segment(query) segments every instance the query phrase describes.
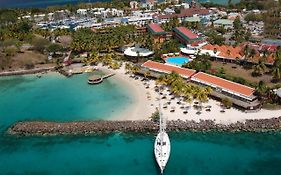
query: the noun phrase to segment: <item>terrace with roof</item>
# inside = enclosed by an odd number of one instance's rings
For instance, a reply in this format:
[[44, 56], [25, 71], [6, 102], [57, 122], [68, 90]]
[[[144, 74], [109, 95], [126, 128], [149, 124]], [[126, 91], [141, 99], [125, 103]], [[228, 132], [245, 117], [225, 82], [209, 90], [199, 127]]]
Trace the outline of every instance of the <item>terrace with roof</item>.
[[188, 44], [192, 43], [196, 41], [200, 41], [203, 39], [197, 35], [190, 30], [185, 27], [177, 27], [173, 29], [175, 36], [175, 37], [181, 41], [183, 43]]
[[227, 80], [211, 75], [202, 72], [198, 72], [198, 73], [192, 76], [191, 81], [194, 83], [202, 85], [211, 87], [214, 91], [213, 91], [212, 95], [217, 98], [222, 99], [226, 97], [231, 99], [232, 102], [236, 105], [245, 109], [251, 110], [259, 108], [260, 104], [255, 95], [254, 96], [255, 89], [252, 88], [244, 85]]
[[183, 78], [188, 79], [194, 74], [197, 72], [195, 70], [183, 68], [171, 65], [169, 65], [148, 60], [140, 66], [143, 68], [143, 71], [147, 71], [147, 70], [152, 72], [154, 76], [154, 77], [158, 77], [164, 73], [164, 74], [168, 74], [174, 72], [175, 72], [182, 76]]
[[156, 62], [149, 60], [142, 64], [140, 73], [144, 74], [145, 72], [149, 71], [153, 77], [159, 78], [162, 74], [168, 74], [172, 72], [176, 72], [185, 79], [193, 83], [205, 86], [209, 86], [213, 89], [212, 96], [217, 99], [221, 99], [228, 98], [237, 106], [244, 109], [248, 110], [252, 110], [257, 109], [261, 106], [256, 96], [254, 95], [255, 89], [250, 87], [221, 78], [201, 72], [196, 73], [196, 71], [191, 69], [182, 68], [175, 66], [170, 65]]

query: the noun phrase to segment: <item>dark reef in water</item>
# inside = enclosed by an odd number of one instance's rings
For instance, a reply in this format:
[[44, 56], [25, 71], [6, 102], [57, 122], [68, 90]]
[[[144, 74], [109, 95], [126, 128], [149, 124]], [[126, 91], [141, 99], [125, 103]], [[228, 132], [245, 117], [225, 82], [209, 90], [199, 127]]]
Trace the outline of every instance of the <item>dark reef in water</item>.
[[[157, 132], [159, 128], [158, 124], [159, 123], [147, 120], [143, 120], [141, 121], [91, 121], [69, 122], [56, 122], [34, 121], [19, 122], [12, 126], [8, 129], [7, 133], [13, 135], [27, 136], [34, 135], [40, 136], [47, 135], [85, 135], [97, 133], [124, 132], [138, 132], [142, 133], [151, 132]], [[181, 121], [183, 120], [169, 121], [167, 123], [167, 131], [220, 131], [237, 132], [241, 131], [250, 132], [264, 132], [276, 130], [281, 130], [281, 117], [277, 118], [267, 119], [263, 119], [247, 120], [244, 122], [238, 122], [227, 125], [221, 124], [217, 124], [211, 120], [201, 120], [200, 122], [190, 121]]]

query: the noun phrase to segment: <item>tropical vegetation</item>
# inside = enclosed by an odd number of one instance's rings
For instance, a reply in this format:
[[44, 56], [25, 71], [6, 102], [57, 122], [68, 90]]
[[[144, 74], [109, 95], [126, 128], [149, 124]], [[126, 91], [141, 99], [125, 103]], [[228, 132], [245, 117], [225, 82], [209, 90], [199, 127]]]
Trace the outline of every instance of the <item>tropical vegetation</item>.
[[197, 71], [201, 71], [205, 72], [208, 71], [211, 67], [211, 60], [210, 62], [211, 58], [210, 55], [205, 54], [201, 55], [197, 54], [195, 59], [194, 60], [183, 65], [183, 67], [184, 67], [196, 70]]
[[204, 87], [198, 86], [194, 84], [187, 83], [180, 75], [174, 72], [170, 73], [172, 74], [168, 74], [160, 76], [156, 81], [157, 84], [160, 85], [164, 85], [169, 87], [171, 92], [174, 94], [174, 95], [183, 97], [185, 101], [190, 102], [194, 99], [202, 103], [208, 101], [208, 96], [211, 94], [212, 90], [210, 87]]

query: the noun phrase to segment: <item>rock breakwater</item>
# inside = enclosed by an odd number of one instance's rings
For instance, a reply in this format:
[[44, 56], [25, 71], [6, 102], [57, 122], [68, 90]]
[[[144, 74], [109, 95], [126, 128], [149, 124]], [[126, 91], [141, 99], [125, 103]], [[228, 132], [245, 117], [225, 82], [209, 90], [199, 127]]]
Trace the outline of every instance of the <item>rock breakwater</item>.
[[[19, 122], [10, 127], [7, 132], [8, 134], [15, 135], [27, 136], [34, 135], [38, 136], [49, 135], [85, 135], [97, 133], [122, 132], [138, 132], [142, 133], [151, 132], [157, 132], [159, 128], [158, 123], [152, 121], [146, 120], [141, 121], [92, 121], [70, 122], [56, 122], [34, 121]], [[248, 120], [244, 122], [240, 122], [234, 123], [228, 125], [218, 124], [211, 120], [201, 120], [200, 122], [190, 121], [181, 121], [183, 120], [169, 121], [167, 123], [167, 131], [220, 131], [237, 132], [241, 131], [256, 132], [263, 132], [277, 130], [281, 130], [281, 117], [277, 118], [268, 119]]]

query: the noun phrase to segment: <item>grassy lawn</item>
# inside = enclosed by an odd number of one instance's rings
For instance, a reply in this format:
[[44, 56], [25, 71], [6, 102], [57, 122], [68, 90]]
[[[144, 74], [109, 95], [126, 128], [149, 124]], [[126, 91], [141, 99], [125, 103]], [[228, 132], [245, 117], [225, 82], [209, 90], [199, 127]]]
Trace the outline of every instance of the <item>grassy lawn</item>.
[[[232, 63], [225, 63], [217, 61], [213, 61], [212, 64], [212, 69], [218, 70], [221, 68], [223, 68], [225, 72], [226, 75], [237, 77], [241, 77], [250, 82], [254, 82], [257, 83], [260, 81], [264, 81], [268, 86], [272, 86], [275, 85], [275, 84], [271, 82], [272, 78], [273, 77], [269, 74], [265, 74], [261, 76], [255, 77], [252, 76], [253, 69], [248, 70], [243, 68], [242, 66]], [[266, 70], [267, 73], [270, 70]]]

